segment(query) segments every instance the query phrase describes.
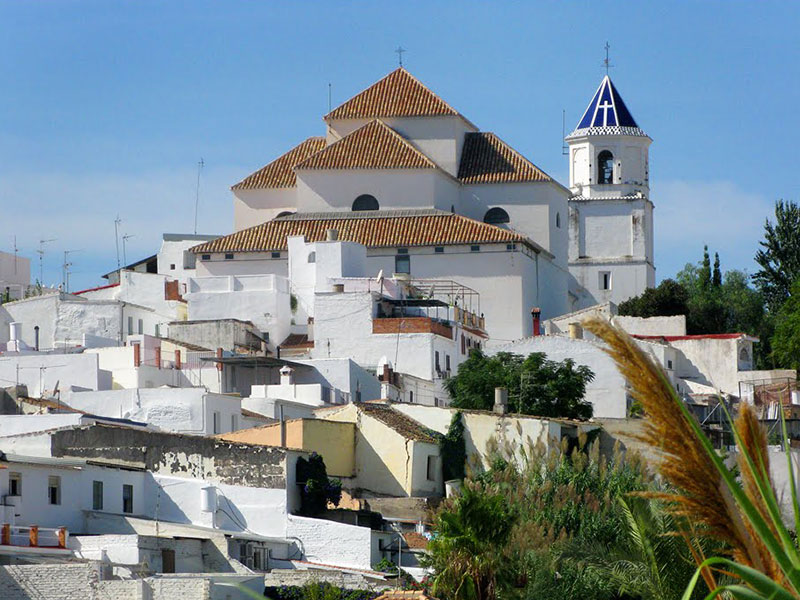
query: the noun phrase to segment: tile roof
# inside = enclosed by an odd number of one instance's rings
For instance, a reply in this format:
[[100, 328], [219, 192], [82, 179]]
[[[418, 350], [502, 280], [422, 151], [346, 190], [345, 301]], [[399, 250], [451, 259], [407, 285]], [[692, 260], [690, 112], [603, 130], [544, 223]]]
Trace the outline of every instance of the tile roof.
[[380, 421], [407, 439], [426, 443], [437, 444], [441, 437], [440, 433], [429, 429], [409, 417], [389, 406], [381, 404], [367, 403], [357, 403], [359, 410]]
[[544, 181], [551, 181], [550, 176], [536, 166], [492, 133], [488, 132], [466, 133], [459, 167], [458, 178], [464, 184], [479, 183], [494, 183]]
[[302, 162], [296, 165], [295, 169], [420, 169], [437, 168], [434, 163], [399, 134], [377, 118], [339, 140], [317, 152]]
[[399, 211], [397, 215], [389, 211], [375, 211], [314, 214], [309, 218], [300, 215], [272, 220], [196, 246], [190, 250], [195, 253], [245, 252], [263, 252], [287, 250], [287, 236], [304, 235], [307, 242], [325, 241], [327, 229], [337, 229], [339, 240], [361, 243], [369, 248], [385, 247], [434, 246], [492, 243], [522, 243], [539, 252], [541, 248], [523, 236], [515, 232], [445, 211], [429, 210], [416, 214], [412, 211]]
[[324, 117], [324, 120], [390, 117], [447, 116], [456, 116], [460, 114], [403, 68], [400, 67], [333, 110]]
[[423, 590], [386, 590], [374, 600], [430, 600], [433, 598], [426, 594]]
[[294, 187], [296, 183], [296, 177], [294, 171], [294, 166], [325, 147], [326, 141], [324, 137], [310, 137], [286, 153], [232, 186], [232, 190]]

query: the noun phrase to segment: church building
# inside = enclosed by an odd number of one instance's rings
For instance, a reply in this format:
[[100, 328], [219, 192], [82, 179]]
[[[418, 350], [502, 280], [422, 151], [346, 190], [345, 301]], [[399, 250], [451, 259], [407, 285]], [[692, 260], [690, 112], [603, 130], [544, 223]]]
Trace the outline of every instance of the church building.
[[[490, 337], [514, 340], [533, 334], [532, 308], [540, 308], [542, 320], [609, 299], [618, 302], [652, 285], [652, 206], [647, 198], [647, 149], [650, 139], [638, 128], [607, 77], [575, 132], [566, 139], [571, 146], [570, 188], [566, 188], [491, 132], [483, 131], [401, 67], [323, 116], [325, 136], [308, 138], [232, 187], [234, 198], [234, 233], [192, 248], [197, 257], [197, 276], [287, 273], [287, 237], [301, 235], [309, 242], [325, 240], [333, 229], [340, 240], [357, 242], [367, 247], [367, 270], [374, 275], [395, 273], [411, 279], [453, 280], [478, 292]], [[609, 174], [599, 178], [598, 164], [602, 160]]]

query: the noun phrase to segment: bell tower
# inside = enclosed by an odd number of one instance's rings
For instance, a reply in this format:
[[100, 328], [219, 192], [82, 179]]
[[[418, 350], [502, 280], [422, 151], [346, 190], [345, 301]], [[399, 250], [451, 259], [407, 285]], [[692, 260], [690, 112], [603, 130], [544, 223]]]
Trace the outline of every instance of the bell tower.
[[619, 303], [655, 285], [655, 270], [653, 258], [653, 205], [649, 198], [649, 147], [652, 140], [637, 124], [610, 78], [606, 74], [575, 129], [565, 140], [569, 147], [569, 185], [572, 195], [569, 204], [569, 268], [573, 279], [570, 294], [575, 309], [609, 301]]

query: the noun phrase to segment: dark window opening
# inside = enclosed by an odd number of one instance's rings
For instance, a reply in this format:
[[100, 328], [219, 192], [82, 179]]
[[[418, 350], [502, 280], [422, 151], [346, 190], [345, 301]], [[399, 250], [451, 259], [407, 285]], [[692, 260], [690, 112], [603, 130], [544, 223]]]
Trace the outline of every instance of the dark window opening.
[[444, 247], [438, 246], [434, 248], [435, 253], [444, 253]]
[[398, 254], [408, 254], [408, 249], [406, 248], [398, 248], [397, 251]]
[[201, 260], [204, 261], [208, 261], [211, 259], [211, 255], [209, 254], [202, 254], [201, 256]]
[[103, 510], [103, 481], [93, 481], [93, 510]]
[[374, 196], [368, 194], [364, 194], [357, 197], [352, 204], [352, 211], [364, 211], [379, 210], [379, 204], [377, 200]]
[[290, 211], [282, 211], [275, 217], [278, 218], [289, 216], [295, 214], [294, 212]]
[[410, 256], [406, 255], [397, 255], [395, 258], [395, 273], [406, 274], [410, 274]]
[[49, 476], [48, 479], [48, 498], [49, 504], [54, 505], [61, 505], [60, 482], [60, 476]]
[[480, 250], [480, 246], [478, 245], [473, 245], [470, 247], [470, 251], [473, 252], [479, 252]]
[[436, 481], [436, 475], [437, 457], [429, 455], [427, 458], [427, 480], [432, 481]]
[[498, 225], [510, 223], [510, 218], [508, 214], [504, 209], [497, 207], [488, 210], [484, 217], [484, 222], [488, 224]]
[[9, 496], [21, 496], [22, 487], [21, 486], [22, 480], [21, 473], [9, 473]]
[[234, 258], [234, 254], [232, 253], [226, 253], [225, 256], [225, 260], [233, 260]]
[[122, 509], [123, 513], [133, 513], [133, 486], [129, 484], [123, 484], [122, 489]]
[[271, 256], [273, 259], [280, 258], [281, 255], [280, 252], [273, 252], [272, 251]]
[[614, 162], [613, 154], [607, 150], [603, 150], [598, 156], [598, 184], [609, 184], [613, 183], [613, 160]]

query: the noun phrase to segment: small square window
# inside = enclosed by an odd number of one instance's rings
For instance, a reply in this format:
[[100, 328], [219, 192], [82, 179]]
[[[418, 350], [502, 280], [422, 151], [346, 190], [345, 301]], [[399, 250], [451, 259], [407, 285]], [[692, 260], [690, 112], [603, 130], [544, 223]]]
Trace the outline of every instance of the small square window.
[[470, 247], [470, 251], [473, 252], [479, 252], [480, 250], [480, 246], [478, 245], [473, 245]]
[[122, 509], [123, 513], [133, 513], [133, 486], [129, 484], [123, 484], [122, 489]]
[[397, 251], [398, 254], [408, 254], [408, 249], [406, 248], [398, 248]]
[[225, 260], [233, 260], [234, 258], [234, 254], [232, 253], [225, 253]]
[[201, 260], [203, 261], [207, 261], [211, 260], [211, 255], [209, 254], [202, 254], [201, 256]]
[[48, 500], [49, 504], [54, 505], [61, 505], [61, 499], [60, 476], [48, 476]]
[[176, 265], [173, 263], [171, 264], [170, 265], [170, 270], [174, 270], [176, 269]]
[[440, 246], [438, 246], [434, 248], [435, 253], [444, 253], [444, 247]]
[[512, 251], [516, 249], [516, 244], [514, 243], [509, 243], [511, 244], [507, 244], [506, 247], [507, 251]]
[[427, 458], [427, 481], [436, 481], [437, 477], [436, 478], [437, 457], [430, 454]]
[[279, 252], [272, 252], [271, 254], [271, 258], [276, 259], [281, 257], [281, 253]]
[[103, 481], [93, 481], [93, 510], [103, 510]]

